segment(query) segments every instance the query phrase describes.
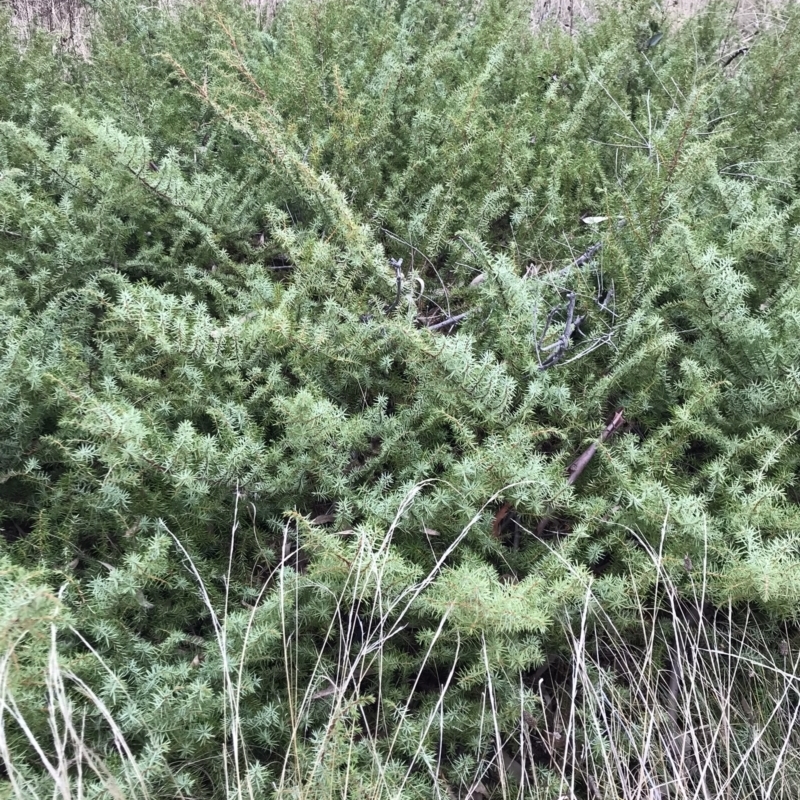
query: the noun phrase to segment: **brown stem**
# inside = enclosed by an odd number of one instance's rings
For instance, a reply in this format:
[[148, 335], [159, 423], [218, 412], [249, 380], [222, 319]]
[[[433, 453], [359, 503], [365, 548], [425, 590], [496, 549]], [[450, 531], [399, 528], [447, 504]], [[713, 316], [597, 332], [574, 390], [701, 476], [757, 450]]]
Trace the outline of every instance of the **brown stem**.
[[[572, 486], [591, 461], [597, 450], [598, 444], [602, 443], [612, 436], [625, 424], [624, 409], [618, 409], [601, 433], [598, 442], [593, 443], [571, 463], [567, 470], [568, 475], [567, 484]], [[545, 515], [539, 523], [536, 532], [537, 536], [541, 536], [551, 519], [550, 515]]]

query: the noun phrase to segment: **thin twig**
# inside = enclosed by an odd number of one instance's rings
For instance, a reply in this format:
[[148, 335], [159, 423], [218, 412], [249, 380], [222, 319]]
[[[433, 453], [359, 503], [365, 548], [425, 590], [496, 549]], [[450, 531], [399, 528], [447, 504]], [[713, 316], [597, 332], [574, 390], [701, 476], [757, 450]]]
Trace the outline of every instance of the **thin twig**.
[[603, 443], [621, 427], [625, 422], [622, 409], [618, 409], [601, 434], [599, 441], [594, 443], [572, 462], [568, 468], [568, 485], [574, 484], [593, 457], [597, 449], [598, 444]]
[[578, 267], [590, 261], [599, 251], [603, 245], [602, 241], [592, 245], [573, 262], [573, 266]]
[[458, 315], [452, 316], [445, 320], [434, 325], [428, 326], [428, 330], [439, 330], [439, 329], [454, 325], [462, 321], [468, 316], [469, 312], [466, 312]]
[[568, 265], [557, 272], [555, 274], [559, 276], [563, 276], [569, 273], [574, 268], [582, 266], [592, 260], [597, 253], [603, 248], [603, 242], [598, 242], [591, 245], [589, 248], [576, 258]]
[[[573, 334], [585, 317], [583, 314], [576, 319], [574, 317], [576, 298], [575, 292], [569, 292], [566, 312], [567, 316], [563, 333], [552, 345], [542, 346], [542, 338], [538, 341], [537, 348], [538, 352], [551, 350], [555, 351], [543, 362], [540, 362], [539, 369], [544, 370], [559, 362], [569, 347], [570, 341]], [[543, 336], [547, 331], [556, 309], [550, 311]]]
[[422, 251], [411, 243], [398, 236], [387, 229], [382, 227], [381, 232], [398, 242], [409, 248], [412, 252], [412, 270], [414, 265], [413, 258], [413, 253], [418, 253], [433, 271], [437, 278], [443, 290], [446, 304], [448, 316], [450, 314], [449, 301], [449, 294], [446, 286], [432, 260]]
[[[571, 463], [567, 469], [568, 476], [566, 485], [573, 485], [589, 464], [596, 452], [599, 444], [604, 442], [618, 431], [625, 424], [624, 409], [618, 409], [601, 433], [598, 441], [593, 443]], [[536, 535], [541, 537], [552, 518], [547, 512], [537, 526]]]
[[387, 315], [396, 309], [400, 303], [402, 287], [403, 275], [402, 269], [403, 259], [395, 259], [391, 258], [389, 261], [391, 266], [395, 269], [396, 279], [396, 297], [393, 303], [388, 306], [385, 311]]
[[724, 59], [722, 63], [722, 67], [724, 68], [730, 65], [734, 60], [740, 56], [745, 54], [749, 51], [750, 47], [742, 47], [737, 50]]

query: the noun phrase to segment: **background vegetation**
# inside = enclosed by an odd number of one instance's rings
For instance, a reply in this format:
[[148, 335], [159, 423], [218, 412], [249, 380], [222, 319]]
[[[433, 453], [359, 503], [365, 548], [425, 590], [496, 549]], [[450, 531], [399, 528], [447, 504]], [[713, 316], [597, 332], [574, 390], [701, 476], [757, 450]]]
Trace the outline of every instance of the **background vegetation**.
[[169, 10], [112, 0], [91, 4], [91, 35], [78, 46], [36, 30], [26, 41], [6, 16], [0, 43], [0, 695], [0, 795], [9, 797], [286, 798], [796, 798], [800, 784], [798, 745], [800, 358], [800, 134], [800, 13], [787, 4], [755, 31], [739, 27], [724, 3], [677, 26], [647, 1], [604, 10], [592, 26], [531, 28], [530, 7], [512, 0], [290, 0], [257, 23], [254, 10], [216, 0]]

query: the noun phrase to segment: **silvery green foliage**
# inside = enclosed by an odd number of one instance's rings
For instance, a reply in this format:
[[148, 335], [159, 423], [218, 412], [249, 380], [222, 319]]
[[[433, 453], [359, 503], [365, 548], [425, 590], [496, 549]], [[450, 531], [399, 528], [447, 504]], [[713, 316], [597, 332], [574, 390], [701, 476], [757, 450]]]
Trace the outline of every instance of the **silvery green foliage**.
[[[84, 741], [108, 769], [85, 778], [87, 797], [116, 785], [154, 797], [222, 798], [234, 790], [266, 797], [412, 797], [481, 779], [492, 791], [499, 736], [520, 739], [520, 714], [547, 715], [529, 681], [543, 667], [554, 682], [567, 673], [564, 626], [586, 612], [586, 590], [635, 647], [641, 614], [634, 598], [658, 598], [659, 568], [687, 593], [701, 564], [709, 603], [763, 619], [765, 639], [800, 612], [797, 494], [800, 311], [798, 241], [797, 13], [723, 69], [724, 13], [670, 30], [642, 4], [570, 36], [554, 29], [532, 33], [520, 3], [293, 1], [262, 31], [238, 6], [193, 6], [173, 16], [123, 1], [100, 8], [90, 64], [37, 41], [20, 54], [7, 30], [0, 51], [0, 520], [5, 636], [16, 648], [6, 689], [42, 742], [53, 732], [40, 699], [49, 663], [67, 675], [64, 693], [85, 718]], [[21, 727], [8, 722], [11, 777], [34, 797], [52, 779]], [[625, 421], [573, 483], [565, 472], [621, 407]], [[536, 766], [541, 792], [557, 791], [547, 759]], [[399, 302], [391, 259], [402, 259]]]

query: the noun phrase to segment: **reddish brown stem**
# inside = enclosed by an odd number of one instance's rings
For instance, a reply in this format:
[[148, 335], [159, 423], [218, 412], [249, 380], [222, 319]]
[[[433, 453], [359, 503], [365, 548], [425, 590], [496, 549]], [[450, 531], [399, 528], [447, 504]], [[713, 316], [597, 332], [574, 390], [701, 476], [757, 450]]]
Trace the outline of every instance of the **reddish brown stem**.
[[[624, 409], [618, 409], [599, 436], [599, 441], [593, 443], [571, 463], [567, 470], [568, 475], [567, 484], [572, 486], [591, 461], [597, 450], [598, 445], [612, 436], [625, 424]], [[541, 536], [552, 517], [546, 515], [539, 523], [537, 527], [537, 536]]]

